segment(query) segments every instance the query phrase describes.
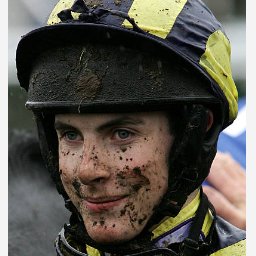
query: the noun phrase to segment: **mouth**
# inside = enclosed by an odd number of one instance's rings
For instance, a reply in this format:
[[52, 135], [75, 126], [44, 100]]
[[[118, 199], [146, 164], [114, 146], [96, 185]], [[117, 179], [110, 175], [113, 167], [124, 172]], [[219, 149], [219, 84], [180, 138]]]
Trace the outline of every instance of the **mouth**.
[[94, 212], [100, 212], [109, 210], [119, 205], [123, 202], [124, 202], [127, 197], [127, 195], [123, 195], [124, 196], [101, 197], [97, 198], [86, 198], [84, 201], [85, 206], [91, 211]]

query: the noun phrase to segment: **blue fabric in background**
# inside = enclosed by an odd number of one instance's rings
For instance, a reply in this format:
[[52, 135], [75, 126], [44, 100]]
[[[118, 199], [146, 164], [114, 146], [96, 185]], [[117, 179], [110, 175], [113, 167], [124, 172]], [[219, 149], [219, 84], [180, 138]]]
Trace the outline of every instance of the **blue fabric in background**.
[[245, 169], [246, 167], [246, 100], [245, 98], [241, 98], [238, 103], [239, 111], [237, 119], [228, 127], [220, 134], [217, 146], [218, 151], [224, 152], [226, 153], [230, 153], [236, 161], [240, 163]]

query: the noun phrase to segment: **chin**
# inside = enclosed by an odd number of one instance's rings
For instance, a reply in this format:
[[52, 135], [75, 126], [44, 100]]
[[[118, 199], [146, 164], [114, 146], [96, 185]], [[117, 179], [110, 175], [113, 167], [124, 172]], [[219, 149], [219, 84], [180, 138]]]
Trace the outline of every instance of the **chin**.
[[117, 227], [112, 225], [108, 227], [107, 225], [103, 226], [99, 225], [100, 226], [95, 226], [87, 228], [87, 231], [89, 235], [95, 242], [105, 244], [117, 243], [121, 243], [130, 240], [136, 236], [137, 234], [138, 236], [139, 231], [136, 232], [136, 230], [132, 229], [131, 230], [127, 229], [127, 225], [126, 227]]
[[120, 235], [119, 232], [109, 230], [107, 231], [100, 230], [102, 231], [88, 232], [88, 233], [93, 240], [98, 243], [105, 244], [117, 243], [121, 243], [127, 241], [127, 239], [130, 240], [124, 235]]

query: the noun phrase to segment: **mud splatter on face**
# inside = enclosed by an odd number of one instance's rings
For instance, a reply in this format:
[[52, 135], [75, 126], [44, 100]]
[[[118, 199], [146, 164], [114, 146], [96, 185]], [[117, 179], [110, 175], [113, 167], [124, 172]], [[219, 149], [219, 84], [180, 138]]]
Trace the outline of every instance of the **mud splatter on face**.
[[66, 151], [61, 151], [61, 153], [64, 157], [65, 156], [69, 155], [70, 151], [70, 150]]
[[141, 169], [139, 167], [135, 167], [134, 169], [133, 167], [133, 172], [137, 175], [141, 175]]
[[[139, 177], [139, 182], [134, 185], [133, 188], [138, 189], [138, 188], [146, 185], [150, 185], [150, 181], [147, 177], [142, 174], [142, 169], [140, 167], [136, 167], [132, 169], [133, 173]], [[143, 165], [143, 169], [145, 168]]]
[[77, 179], [74, 179], [72, 182], [72, 184], [78, 197], [80, 197], [81, 199], [80, 190], [81, 184], [79, 183]]
[[143, 186], [140, 184], [135, 184], [131, 186], [132, 190], [136, 192]]
[[120, 217], [124, 216], [126, 214], [129, 216], [131, 224], [133, 222], [134, 222], [138, 214], [138, 213], [134, 211], [135, 207], [133, 203], [131, 202], [129, 202], [129, 204], [128, 202], [120, 212]]
[[146, 185], [149, 185], [150, 183], [149, 179], [145, 176], [142, 173], [142, 171], [140, 167], [135, 167], [131, 170], [127, 164], [123, 169], [123, 171], [121, 171], [117, 172], [116, 176], [117, 184], [120, 186], [129, 188], [129, 192], [132, 193], [136, 192], [141, 188]]
[[121, 146], [120, 148], [122, 152], [125, 152], [127, 150], [127, 146]]
[[138, 220], [138, 224], [141, 225], [142, 225], [145, 220], [147, 219], [147, 215], [145, 214], [144, 213], [143, 217]]
[[127, 186], [126, 175], [124, 171], [119, 171], [116, 175], [116, 179], [119, 186]]

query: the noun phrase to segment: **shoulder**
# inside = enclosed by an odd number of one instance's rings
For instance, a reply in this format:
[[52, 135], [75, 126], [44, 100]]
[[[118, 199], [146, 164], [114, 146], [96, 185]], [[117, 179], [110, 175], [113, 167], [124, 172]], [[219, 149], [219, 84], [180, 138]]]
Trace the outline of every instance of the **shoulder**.
[[245, 256], [246, 254], [246, 240], [242, 240], [234, 244], [227, 247], [221, 249], [209, 255], [212, 256]]
[[215, 225], [215, 230], [217, 239], [217, 244], [215, 252], [212, 253], [211, 256], [226, 256], [230, 255], [235, 256], [241, 256], [246, 255], [246, 232], [234, 226], [223, 219], [217, 215]]

